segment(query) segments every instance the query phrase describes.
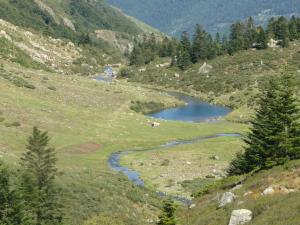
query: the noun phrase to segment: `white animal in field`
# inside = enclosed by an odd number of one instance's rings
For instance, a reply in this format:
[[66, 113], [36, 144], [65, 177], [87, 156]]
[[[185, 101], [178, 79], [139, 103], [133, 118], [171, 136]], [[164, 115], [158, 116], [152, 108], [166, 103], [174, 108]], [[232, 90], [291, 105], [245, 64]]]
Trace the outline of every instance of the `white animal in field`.
[[152, 122], [151, 125], [154, 129], [154, 127], [159, 127], [161, 124], [157, 122]]

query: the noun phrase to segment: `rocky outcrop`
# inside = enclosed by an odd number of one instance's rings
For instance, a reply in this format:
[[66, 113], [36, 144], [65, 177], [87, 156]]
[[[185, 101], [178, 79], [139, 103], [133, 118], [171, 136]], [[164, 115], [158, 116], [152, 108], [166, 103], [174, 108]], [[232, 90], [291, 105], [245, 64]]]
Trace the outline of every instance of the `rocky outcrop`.
[[75, 31], [76, 30], [74, 25], [71, 20], [70, 20], [67, 18], [63, 18], [63, 22], [65, 26], [69, 27], [71, 30]]
[[271, 195], [275, 193], [275, 191], [273, 187], [271, 186], [267, 188], [263, 191], [262, 195]]
[[198, 73], [201, 74], [208, 74], [211, 70], [213, 67], [205, 62], [199, 69]]
[[241, 209], [237, 210], [233, 210], [231, 216], [230, 220], [229, 225], [242, 225], [247, 223], [251, 221], [252, 219], [252, 212], [250, 210], [244, 209]]
[[219, 201], [219, 208], [226, 206], [228, 204], [232, 203], [236, 197], [235, 196], [232, 192], [227, 192], [225, 193], [221, 196], [221, 197]]

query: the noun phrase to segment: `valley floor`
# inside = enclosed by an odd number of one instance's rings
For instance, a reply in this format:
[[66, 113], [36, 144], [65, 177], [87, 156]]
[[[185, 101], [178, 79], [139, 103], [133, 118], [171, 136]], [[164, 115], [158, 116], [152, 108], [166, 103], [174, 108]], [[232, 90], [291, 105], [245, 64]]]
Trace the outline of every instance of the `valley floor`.
[[[246, 131], [246, 126], [227, 122], [213, 123], [202, 123], [196, 124], [179, 122], [159, 121], [162, 125], [157, 128], [152, 128], [149, 122], [154, 121], [141, 114], [136, 113], [130, 109], [132, 101], [148, 102], [152, 101], [163, 103], [167, 108], [181, 103], [164, 93], [144, 88], [137, 84], [128, 83], [123, 81], [112, 84], [95, 81], [91, 79], [73, 76], [64, 76], [57, 74], [27, 69], [6, 62], [1, 69], [0, 86], [0, 106], [1, 116], [0, 131], [1, 135], [0, 144], [1, 158], [12, 165], [16, 164], [25, 148], [26, 141], [34, 125], [44, 130], [48, 130], [51, 137], [51, 145], [57, 149], [59, 169], [62, 173], [58, 181], [65, 191], [66, 217], [67, 224], [80, 224], [91, 217], [104, 214], [119, 214], [127, 224], [142, 224], [156, 220], [161, 201], [155, 193], [156, 189], [173, 193], [172, 189], [160, 188], [158, 184], [164, 185], [172, 179], [176, 182], [174, 189], [178, 189], [180, 182], [186, 179], [193, 179], [207, 174], [207, 164], [202, 164], [205, 158], [216, 154], [222, 157], [217, 168], [222, 169], [235, 151], [240, 150], [240, 141], [233, 139], [227, 140], [217, 139], [210, 145], [204, 142], [182, 149], [176, 148], [164, 153], [156, 152], [164, 158], [169, 158], [168, 154], [172, 154], [169, 166], [159, 166], [160, 162], [155, 166], [140, 171], [146, 183], [146, 188], [138, 188], [132, 185], [124, 176], [113, 171], [108, 166], [107, 159], [112, 152], [133, 148], [140, 148], [157, 146], [169, 141], [187, 139], [219, 133], [230, 132], [234, 133]], [[35, 88], [18, 87], [12, 80], [4, 79], [6, 75], [25, 81]], [[137, 156], [142, 160], [149, 160], [152, 156], [132, 155], [124, 159], [125, 164], [132, 160], [134, 169]], [[180, 157], [181, 152], [193, 163], [186, 168]], [[151, 177], [161, 175], [163, 169], [169, 171], [167, 177], [161, 177], [150, 182]], [[173, 176], [174, 169], [179, 169], [183, 177], [179, 179]], [[224, 152], [229, 150], [230, 154], [223, 158]], [[230, 149], [230, 143], [234, 143], [236, 147]], [[174, 193], [185, 194], [180, 189]], [[229, 147], [222, 150], [224, 144]], [[188, 158], [196, 156], [194, 161]]]

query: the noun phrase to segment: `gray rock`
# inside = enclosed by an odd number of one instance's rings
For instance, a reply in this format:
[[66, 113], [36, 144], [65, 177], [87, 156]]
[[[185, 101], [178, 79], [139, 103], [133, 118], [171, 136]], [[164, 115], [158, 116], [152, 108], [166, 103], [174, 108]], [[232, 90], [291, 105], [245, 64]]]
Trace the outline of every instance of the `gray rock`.
[[208, 74], [211, 70], [212, 68], [213, 70], [213, 67], [205, 62], [204, 63], [199, 69], [198, 72], [200, 74]]
[[275, 191], [273, 187], [271, 186], [267, 188], [263, 191], [262, 195], [271, 195], [275, 193]]
[[243, 196], [245, 197], [250, 195], [254, 193], [252, 191], [248, 191], [246, 192], [245, 192]]
[[195, 208], [196, 206], [196, 204], [191, 204], [189, 207], [189, 209]]
[[230, 220], [229, 225], [240, 225], [245, 224], [251, 221], [252, 219], [252, 212], [250, 210], [244, 209], [241, 209], [237, 210], [233, 210], [231, 216]]
[[235, 195], [231, 192], [227, 192], [222, 195], [220, 200], [219, 201], [219, 208], [224, 207], [224, 206], [233, 202], [235, 198]]

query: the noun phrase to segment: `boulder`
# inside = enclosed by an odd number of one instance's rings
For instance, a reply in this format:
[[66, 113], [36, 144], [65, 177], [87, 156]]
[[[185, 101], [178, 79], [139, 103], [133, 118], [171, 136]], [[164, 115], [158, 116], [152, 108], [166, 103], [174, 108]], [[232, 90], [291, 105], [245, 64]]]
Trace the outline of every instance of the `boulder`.
[[225, 192], [221, 197], [219, 201], [219, 208], [226, 206], [228, 204], [232, 203], [234, 200], [235, 199], [235, 195], [231, 192]]
[[273, 187], [271, 186], [267, 188], [263, 191], [262, 195], [271, 195], [275, 193], [275, 191]]
[[244, 209], [240, 209], [238, 210], [233, 210], [231, 215], [229, 225], [240, 225], [245, 224], [251, 221], [252, 219], [252, 212], [250, 210]]
[[198, 72], [200, 74], [206, 74], [210, 72], [210, 71], [213, 67], [205, 62], [199, 69]]
[[243, 196], [245, 197], [253, 194], [253, 192], [252, 191], [248, 191], [246, 192], [245, 192]]
[[189, 207], [189, 209], [195, 208], [196, 206], [196, 204], [191, 204]]

